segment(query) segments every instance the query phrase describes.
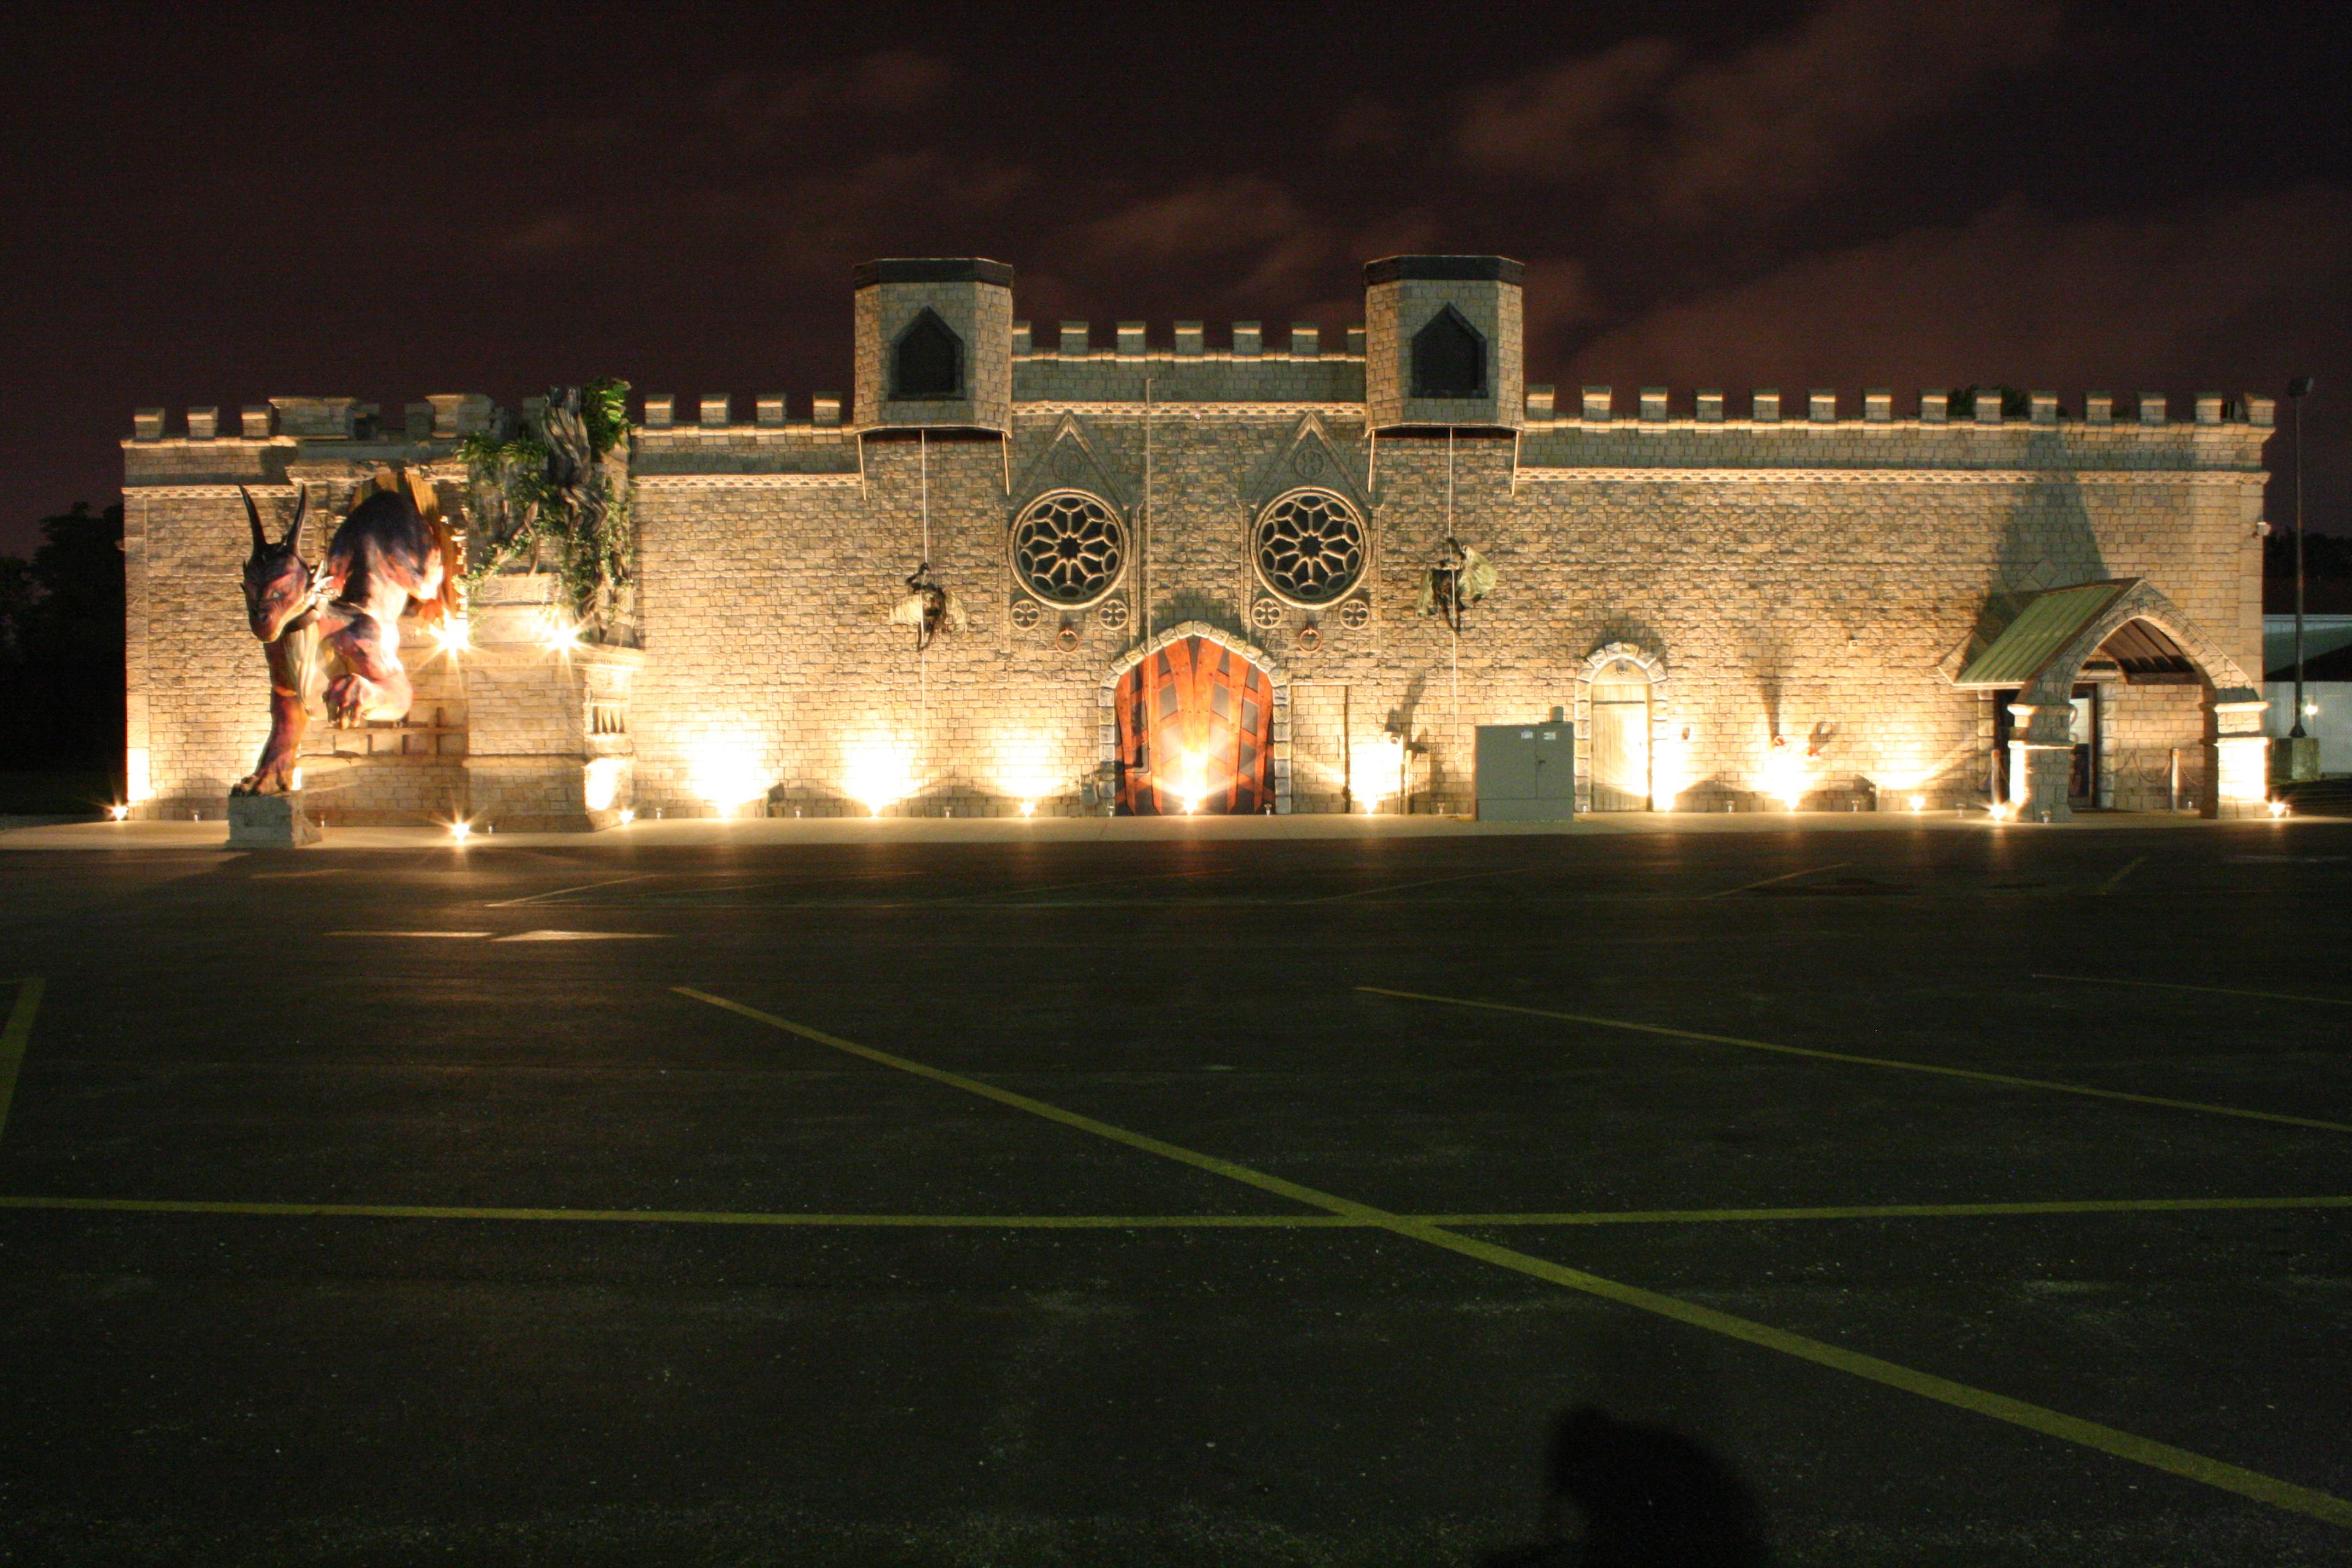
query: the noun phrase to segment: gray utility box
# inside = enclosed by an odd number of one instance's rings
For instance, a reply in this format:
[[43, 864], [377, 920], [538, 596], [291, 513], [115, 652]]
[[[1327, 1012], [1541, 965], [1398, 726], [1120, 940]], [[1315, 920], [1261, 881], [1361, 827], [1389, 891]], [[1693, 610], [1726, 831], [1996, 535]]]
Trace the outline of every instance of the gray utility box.
[[1499, 821], [1568, 820], [1574, 816], [1575, 789], [1573, 726], [1566, 721], [1552, 721], [1531, 724], [1478, 726], [1476, 732], [1475, 781], [1477, 819]]

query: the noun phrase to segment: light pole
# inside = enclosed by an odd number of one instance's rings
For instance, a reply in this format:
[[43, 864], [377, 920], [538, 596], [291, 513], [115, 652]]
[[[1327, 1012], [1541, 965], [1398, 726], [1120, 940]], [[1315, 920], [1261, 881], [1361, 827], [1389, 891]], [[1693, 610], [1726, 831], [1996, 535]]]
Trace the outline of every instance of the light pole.
[[2289, 378], [2287, 390], [2294, 414], [2295, 471], [2294, 496], [2294, 547], [2295, 595], [2294, 650], [2295, 665], [2294, 721], [2290, 732], [2291, 739], [2305, 739], [2305, 602], [2303, 497], [2303, 473], [2304, 464], [2302, 402], [2315, 385], [2311, 375], [2299, 375]]

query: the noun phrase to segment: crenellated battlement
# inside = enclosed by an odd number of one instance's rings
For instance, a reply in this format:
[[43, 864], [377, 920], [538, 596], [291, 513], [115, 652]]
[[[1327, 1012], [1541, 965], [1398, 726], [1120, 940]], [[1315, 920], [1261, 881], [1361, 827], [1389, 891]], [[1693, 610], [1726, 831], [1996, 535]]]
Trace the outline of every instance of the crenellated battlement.
[[[2163, 394], [1931, 387], [1898, 396], [1892, 387], [1785, 389], [1583, 385], [1570, 392], [1524, 382], [1523, 266], [1502, 256], [1423, 255], [1391, 257], [1365, 267], [1364, 323], [1327, 330], [1323, 322], [1232, 320], [1216, 335], [1202, 320], [1035, 322], [1012, 314], [1013, 268], [983, 258], [903, 258], [866, 263], [855, 272], [855, 402], [835, 393], [652, 392], [638, 398], [633, 464], [644, 478], [705, 480], [725, 475], [828, 476], [862, 472], [865, 435], [919, 428], [1013, 435], [1017, 422], [1076, 412], [1097, 417], [1150, 405], [1235, 413], [1306, 412], [1393, 435], [1445, 428], [1518, 432], [1516, 471], [1538, 477], [1615, 469], [1740, 471], [2187, 470], [2259, 472], [2261, 445], [2276, 421], [2273, 398], [2205, 392], [2178, 408]], [[232, 421], [218, 405], [137, 409], [125, 447], [129, 487], [278, 482], [299, 467], [451, 461], [467, 436], [513, 431], [527, 416], [480, 394], [441, 394], [404, 404], [395, 421], [380, 405], [348, 396], [282, 396], [240, 407]]]
[[2000, 392], [1978, 392], [1964, 408], [1951, 388], [1922, 388], [1911, 401], [1909, 412], [1897, 415], [1895, 394], [1889, 388], [1864, 388], [1857, 398], [1834, 389], [1809, 388], [1801, 402], [1772, 386], [1751, 389], [1745, 418], [1735, 415], [1723, 389], [1701, 386], [1684, 397], [1663, 386], [1640, 387], [1630, 410], [1622, 410], [1612, 386], [1589, 384], [1572, 407], [1562, 408], [1555, 386], [1532, 384], [1527, 391], [1525, 427], [1528, 430], [1606, 426], [1788, 428], [1831, 426], [1885, 426], [1890, 428], [2006, 429], [2062, 426], [2116, 430], [2234, 426], [2268, 431], [2275, 426], [2275, 399], [2267, 395], [2200, 393], [2190, 402], [2185, 419], [2176, 419], [2166, 394], [2145, 391], [2128, 401], [2106, 391], [2085, 392], [2070, 405], [2054, 391], [2030, 391], [2022, 415], [2005, 410]]
[[1012, 353], [1015, 363], [1100, 361], [1361, 363], [1366, 359], [1366, 329], [1360, 325], [1347, 327], [1337, 341], [1326, 342], [1319, 323], [1291, 323], [1284, 347], [1269, 347], [1260, 320], [1236, 320], [1230, 326], [1225, 348], [1210, 348], [1202, 321], [1176, 320], [1167, 339], [1155, 346], [1148, 322], [1132, 321], [1117, 321], [1111, 344], [1096, 345], [1088, 321], [1067, 320], [1057, 322], [1053, 343], [1042, 343], [1030, 321], [1013, 322]]

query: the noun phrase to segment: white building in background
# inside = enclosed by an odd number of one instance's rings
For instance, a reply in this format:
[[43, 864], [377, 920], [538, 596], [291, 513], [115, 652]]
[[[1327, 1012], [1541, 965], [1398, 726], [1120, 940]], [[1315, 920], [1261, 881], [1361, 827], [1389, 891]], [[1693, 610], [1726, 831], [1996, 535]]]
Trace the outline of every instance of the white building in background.
[[[2326, 774], [2352, 773], [2352, 615], [2305, 616], [2305, 733], [2320, 740], [2320, 769]], [[2287, 737], [2294, 725], [2294, 616], [2267, 614], [2263, 619], [2266, 712], [2266, 733], [2273, 737]]]

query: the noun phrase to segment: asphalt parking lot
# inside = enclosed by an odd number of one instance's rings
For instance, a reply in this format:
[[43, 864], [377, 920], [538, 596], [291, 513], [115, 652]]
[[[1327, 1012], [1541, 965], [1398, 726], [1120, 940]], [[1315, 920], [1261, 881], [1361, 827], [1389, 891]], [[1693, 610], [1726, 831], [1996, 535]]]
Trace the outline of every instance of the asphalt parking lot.
[[1416, 1564], [1472, 1563], [1537, 1529], [1546, 1423], [1581, 1402], [1705, 1444], [1751, 1489], [1783, 1563], [2335, 1564], [2352, 1555], [2352, 824], [1855, 831], [1800, 818], [1729, 832], [1299, 840], [1199, 836], [1076, 842], [593, 842], [251, 854], [163, 847], [0, 857], [0, 1076], [15, 1076], [0, 1142], [0, 1563], [25, 1563]]

